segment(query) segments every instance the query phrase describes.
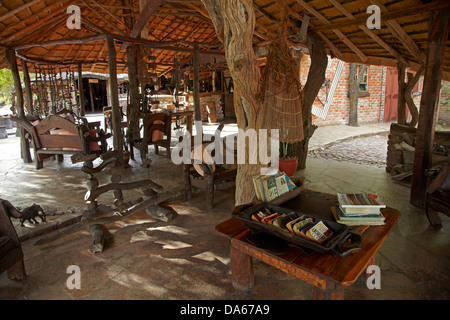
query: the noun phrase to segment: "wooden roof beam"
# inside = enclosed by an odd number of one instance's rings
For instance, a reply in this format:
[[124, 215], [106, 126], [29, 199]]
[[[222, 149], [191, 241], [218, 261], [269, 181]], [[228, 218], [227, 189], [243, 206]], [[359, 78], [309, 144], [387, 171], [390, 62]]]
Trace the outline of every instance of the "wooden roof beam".
[[[342, 60], [343, 54], [342, 56], [342, 52], [338, 49], [336, 47], [324, 34], [320, 32], [316, 32], [322, 39], [327, 45], [333, 54], [333, 55]], [[289, 14], [303, 23], [304, 17], [303, 17], [289, 6], [287, 6], [288, 12]], [[311, 24], [308, 16], [308, 29], [312, 30], [311, 29]]]
[[[357, 48], [340, 30], [334, 29], [333, 28], [333, 32], [337, 35], [339, 39], [347, 45], [352, 51], [356, 53], [359, 58], [364, 62], [367, 61], [367, 57], [362, 53], [362, 51]], [[332, 23], [310, 5], [303, 0], [296, 0], [296, 2], [300, 4], [302, 6], [308, 11], [312, 14], [323, 23], [326, 24], [330, 24]]]
[[121, 30], [114, 24], [109, 21], [101, 14], [97, 10], [87, 3], [88, 2], [84, 0], [80, 0], [90, 11], [96, 15], [107, 25], [114, 30], [120, 33], [121, 34], [125, 35], [125, 33]]
[[23, 5], [11, 10], [4, 14], [0, 16], [0, 21], [2, 21], [8, 18], [13, 16], [17, 13], [21, 12], [21, 11], [26, 9], [32, 6], [41, 2], [43, 1], [39, 0], [34, 0], [23, 4]]
[[[406, 66], [410, 66], [406, 59], [395, 50], [383, 40], [372, 31], [373, 30], [368, 29], [366, 25], [359, 25], [358, 27], [368, 35], [377, 43], [385, 49], [390, 53], [398, 60], [403, 64]], [[342, 5], [336, 0], [329, 0], [334, 6], [351, 20], [355, 20], [356, 18]]]
[[84, 37], [74, 38], [66, 38], [36, 43], [32, 43], [16, 46], [14, 48], [15, 50], [19, 50], [34, 47], [43, 47], [59, 45], [77, 44], [81, 44], [83, 43], [101, 41], [106, 39], [106, 35], [102, 34], [96, 34], [96, 35]]
[[66, 3], [68, 4], [63, 5], [58, 9], [54, 11], [42, 18], [30, 25], [14, 33], [5, 40], [7, 42], [12, 41], [25, 34], [35, 29], [58, 14], [66, 10], [68, 6], [77, 3], [77, 0], [73, 0]]
[[[425, 64], [426, 59], [425, 54], [410, 37], [403, 29], [400, 25], [396, 20], [389, 20], [384, 22], [393, 35], [397, 37], [404, 46], [421, 64]], [[380, 9], [382, 13], [387, 13], [388, 9], [378, 0], [369, 0], [371, 4], [377, 5]]]
[[146, 24], [149, 19], [162, 4], [165, 0], [147, 0], [146, 4], [145, 5], [142, 9], [136, 20], [136, 22], [134, 26], [130, 33], [130, 38], [135, 38], [139, 36], [143, 28]]
[[103, 11], [109, 15], [116, 21], [126, 29], [124, 30], [128, 30], [128, 27], [115, 15], [104, 7], [104, 5], [100, 4], [98, 1], [94, 0], [89, 0], [92, 2], [98, 7], [103, 10]]
[[[450, 7], [450, 2], [446, 1], [435, 1], [430, 3], [394, 11], [388, 12], [383, 13], [380, 18], [381, 22], [385, 22], [389, 20], [427, 13], [433, 11], [442, 9]], [[364, 12], [356, 18], [337, 22], [332, 21], [332, 24], [324, 24], [319, 26], [315, 26], [311, 27], [311, 30], [316, 31], [324, 31], [336, 29], [340, 29], [346, 27], [351, 27], [357, 25], [366, 25], [367, 19], [373, 14], [368, 14]]]

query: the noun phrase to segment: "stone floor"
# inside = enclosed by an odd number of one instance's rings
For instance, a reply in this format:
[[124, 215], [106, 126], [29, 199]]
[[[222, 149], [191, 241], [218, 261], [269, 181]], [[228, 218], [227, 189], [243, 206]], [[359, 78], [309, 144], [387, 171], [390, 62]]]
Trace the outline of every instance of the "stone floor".
[[[229, 241], [214, 231], [214, 226], [229, 217], [234, 206], [234, 190], [217, 192], [215, 210], [206, 209], [204, 191], [196, 189], [192, 201], [173, 201], [167, 205], [179, 214], [172, 222], [163, 222], [150, 217], [143, 209], [124, 217], [115, 216], [111, 210], [104, 210], [103, 214], [64, 235], [53, 237], [51, 232], [22, 241], [28, 278], [24, 281], [10, 281], [5, 273], [0, 275], [0, 299], [50, 299], [148, 299], [225, 300], [244, 299], [304, 300], [312, 298], [312, 287], [263, 263], [255, 261], [255, 288], [250, 292], [235, 290], [230, 281]], [[377, 192], [385, 203], [400, 210], [402, 215], [376, 256], [375, 262], [381, 269], [381, 289], [368, 289], [364, 280], [360, 279], [345, 291], [345, 300], [408, 299], [450, 299], [450, 249], [450, 223], [448, 217], [443, 217], [443, 227], [438, 230], [431, 229], [423, 211], [409, 204], [409, 188], [392, 182], [383, 168], [309, 157], [306, 170], [297, 172], [305, 178], [305, 188], [329, 193]], [[11, 140], [0, 142], [1, 198], [7, 199], [17, 206], [24, 206], [34, 202], [41, 203], [45, 209], [55, 212], [55, 222], [66, 216], [75, 216], [80, 214], [84, 192], [83, 182], [85, 178], [77, 166], [66, 160], [62, 163], [51, 161], [45, 163], [44, 169], [36, 171], [33, 164], [24, 164], [17, 158], [18, 146]], [[149, 177], [174, 192], [183, 187], [181, 169], [162, 156], [152, 155], [153, 164], [149, 171], [142, 169], [138, 162], [131, 162], [129, 179]], [[87, 227], [94, 222], [104, 224], [112, 235], [103, 252], [93, 255], [89, 250], [92, 239]], [[81, 272], [81, 289], [69, 289], [67, 267], [77, 265]], [[56, 222], [39, 224], [35, 229], [17, 227], [18, 232], [25, 236], [29, 232]], [[104, 196], [99, 202], [109, 206], [112, 196]], [[139, 191], [125, 193], [125, 197], [138, 197]]]

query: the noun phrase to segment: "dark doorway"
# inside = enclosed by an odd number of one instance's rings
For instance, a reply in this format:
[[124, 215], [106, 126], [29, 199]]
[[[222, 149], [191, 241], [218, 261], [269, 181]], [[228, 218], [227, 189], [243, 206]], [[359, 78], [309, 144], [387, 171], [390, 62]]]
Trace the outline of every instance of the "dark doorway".
[[85, 113], [103, 112], [103, 107], [107, 105], [107, 86], [106, 88], [107, 81], [98, 79], [91, 79], [83, 78], [83, 85], [85, 109]]

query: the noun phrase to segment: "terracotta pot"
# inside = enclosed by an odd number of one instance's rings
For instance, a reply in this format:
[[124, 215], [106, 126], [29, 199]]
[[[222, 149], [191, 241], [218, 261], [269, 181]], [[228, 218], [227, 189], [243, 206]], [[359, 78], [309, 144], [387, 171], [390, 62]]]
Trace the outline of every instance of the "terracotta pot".
[[292, 177], [295, 173], [297, 169], [298, 165], [298, 159], [279, 159], [279, 171], [281, 172], [285, 172], [288, 177]]

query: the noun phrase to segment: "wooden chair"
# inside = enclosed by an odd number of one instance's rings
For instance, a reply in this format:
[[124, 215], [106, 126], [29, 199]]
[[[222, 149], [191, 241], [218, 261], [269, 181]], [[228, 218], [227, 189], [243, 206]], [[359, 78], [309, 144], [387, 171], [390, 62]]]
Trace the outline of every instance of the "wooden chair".
[[43, 161], [47, 158], [57, 155], [60, 162], [64, 154], [78, 154], [99, 156], [107, 151], [107, 140], [112, 134], [104, 134], [103, 131], [99, 132], [95, 129], [90, 129], [84, 125], [78, 125], [62, 117], [55, 115], [51, 115], [34, 125], [18, 117], [10, 118], [26, 130], [32, 141], [35, 154], [36, 165], [36, 169], [43, 169]]
[[442, 221], [437, 213], [443, 213], [450, 217], [450, 155], [449, 157], [449, 163], [441, 166], [437, 171], [437, 174], [433, 180], [430, 184], [427, 189], [426, 208], [426, 214], [428, 219], [430, 223], [433, 228], [438, 228], [442, 227]]
[[9, 205], [17, 211], [8, 201], [2, 200], [0, 198], [0, 274], [6, 271], [10, 280], [17, 279], [21, 280], [26, 278], [26, 273], [24, 264], [22, 247], [14, 227], [7, 212], [9, 212]]
[[143, 138], [135, 139], [131, 141], [130, 146], [130, 151], [132, 155], [134, 146], [140, 151], [141, 159], [144, 162], [148, 153], [148, 145], [154, 145], [156, 154], [159, 154], [158, 146], [166, 147], [167, 153], [167, 157], [171, 158], [170, 157], [171, 129], [171, 115], [164, 113], [154, 113], [145, 116], [143, 120]]
[[[230, 169], [224, 166], [218, 165], [210, 161], [206, 161], [202, 158], [203, 162], [200, 164], [184, 164], [185, 190], [185, 195], [187, 200], [192, 199], [192, 184], [203, 189], [206, 189], [206, 193], [207, 205], [210, 210], [214, 207], [214, 193], [218, 190], [223, 190], [235, 187], [237, 170], [236, 168]], [[202, 141], [206, 143], [210, 143], [214, 142], [214, 138], [207, 141], [202, 137]], [[222, 123], [217, 129], [221, 132], [224, 126]], [[195, 138], [194, 136], [191, 141], [194, 142]]]

